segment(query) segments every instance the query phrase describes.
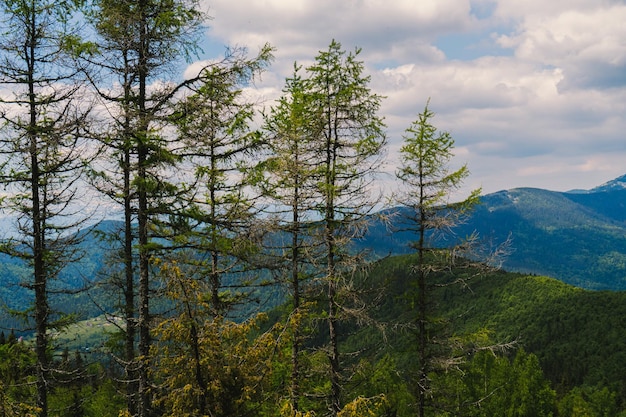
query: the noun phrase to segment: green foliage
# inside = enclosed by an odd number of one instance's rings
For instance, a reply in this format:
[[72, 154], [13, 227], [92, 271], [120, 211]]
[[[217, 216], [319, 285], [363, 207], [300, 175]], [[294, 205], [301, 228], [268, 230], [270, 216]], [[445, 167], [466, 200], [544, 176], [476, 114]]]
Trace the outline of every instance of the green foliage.
[[468, 250], [474, 242], [473, 233], [467, 241], [456, 242], [456, 238], [449, 244], [443, 244], [454, 227], [463, 222], [468, 212], [476, 203], [480, 190], [473, 191], [466, 199], [456, 203], [450, 203], [453, 194], [469, 174], [466, 165], [454, 171], [449, 168], [454, 142], [448, 132], [439, 132], [430, 120], [435, 116], [427, 104], [423, 112], [418, 115], [418, 119], [405, 131], [404, 142], [400, 150], [401, 164], [396, 174], [401, 183], [401, 192], [395, 197], [405, 210], [406, 216], [399, 220], [399, 229], [412, 232], [416, 239], [408, 244], [416, 253], [414, 272], [410, 278], [410, 288], [405, 295], [414, 314], [408, 322], [415, 326], [415, 353], [418, 365], [410, 377], [416, 384], [417, 412], [420, 417], [425, 417], [426, 410], [433, 398], [430, 374], [444, 371], [457, 353], [453, 352], [453, 343], [445, 342], [448, 320], [436, 312], [436, 303], [433, 298], [433, 274], [446, 275], [443, 285], [464, 284], [474, 274], [468, 273], [469, 265], [462, 266], [458, 259], [462, 253], [470, 260], [472, 256]]
[[480, 189], [472, 191], [468, 198], [451, 206], [451, 199], [462, 184], [464, 179], [468, 177], [469, 171], [466, 165], [452, 171], [449, 165], [453, 155], [454, 141], [448, 132], [439, 132], [431, 121], [435, 114], [428, 108], [428, 103], [424, 110], [405, 132], [403, 145], [400, 150], [401, 158], [401, 165], [396, 175], [401, 180], [402, 192], [397, 198], [401, 204], [417, 211], [425, 211], [424, 217], [429, 222], [424, 226], [428, 229], [447, 227], [451, 224], [437, 224], [436, 213], [444, 211], [448, 214], [451, 212], [457, 216], [452, 221], [458, 220], [458, 216], [462, 216], [477, 203]]
[[99, 33], [105, 37], [105, 41], [100, 45], [101, 53], [113, 49], [132, 51], [130, 39], [139, 37], [138, 30], [144, 12], [149, 9], [148, 17], [146, 39], [150, 39], [150, 47], [147, 58], [150, 66], [154, 69], [169, 65], [175, 59], [181, 56], [189, 58], [195, 54], [197, 47], [197, 37], [201, 26], [206, 16], [202, 13], [196, 0], [151, 0], [143, 2], [129, 1], [99, 0], [94, 2], [94, 7], [89, 11], [88, 16]]
[[[446, 373], [431, 374], [438, 400], [437, 406], [449, 410], [451, 403], [441, 403], [441, 398], [456, 398], [454, 405], [467, 415], [500, 415], [496, 410], [510, 409], [510, 415], [527, 411], [541, 415], [556, 414], [555, 388], [564, 393], [576, 386], [567, 375], [584, 371], [586, 385], [595, 386], [600, 382], [595, 376], [604, 375], [604, 380], [621, 381], [621, 352], [622, 312], [618, 307], [624, 304], [622, 294], [581, 291], [545, 277], [534, 277], [498, 272], [472, 281], [470, 288], [439, 287], [433, 294], [439, 316], [456, 318], [450, 321], [448, 332], [456, 334], [475, 335], [462, 340], [463, 349], [472, 348], [476, 353], [458, 364], [459, 373], [452, 368]], [[373, 288], [385, 283], [385, 297], [375, 310], [374, 321], [387, 324], [385, 333], [369, 328], [357, 330], [350, 336], [342, 339], [342, 351], [359, 352], [352, 383], [345, 387], [346, 402], [360, 395], [369, 397], [384, 393], [390, 407], [395, 407], [399, 415], [410, 415], [413, 393], [408, 389], [407, 374], [398, 372], [414, 368], [416, 363], [411, 347], [413, 343], [412, 333], [397, 325], [410, 317], [410, 307], [403, 298], [415, 259], [415, 255], [388, 258], [373, 265], [367, 278]], [[508, 343], [514, 339], [532, 353], [519, 355], [516, 363], [512, 357], [483, 349], [491, 344]], [[552, 309], [573, 317], [571, 323], [554, 334], [556, 320]], [[486, 396], [480, 403], [487, 412], [476, 414], [474, 404]], [[614, 395], [621, 391], [618, 385], [605, 385]], [[562, 355], [546, 358], [546, 352], [562, 351]], [[607, 305], [607, 309], [594, 309], [598, 304]], [[597, 355], [589, 356], [587, 352], [598, 349]], [[579, 344], [580, 348], [566, 348], [570, 344]], [[514, 395], [512, 386], [521, 392]], [[484, 325], [493, 330], [485, 333]], [[535, 402], [540, 409], [533, 409]], [[580, 323], [589, 323], [582, 328]]]
[[518, 351], [512, 362], [506, 357], [500, 357], [487, 350], [480, 351], [466, 364], [459, 367], [458, 371], [433, 376], [437, 394], [436, 407], [444, 411], [445, 415], [464, 416], [484, 416], [523, 417], [527, 416], [546, 417], [555, 415], [556, 394], [543, 374], [535, 355], [527, 354], [523, 349]]
[[206, 295], [204, 282], [186, 274], [175, 264], [161, 264], [161, 277], [167, 282], [166, 293], [176, 309], [169, 317], [162, 319], [154, 330], [158, 343], [153, 344], [150, 354], [155, 364], [151, 371], [151, 378], [158, 383], [159, 389], [155, 394], [156, 403], [166, 416], [190, 416], [211, 414], [217, 416], [245, 415], [260, 406], [269, 378], [272, 362], [272, 353], [278, 348], [274, 331], [258, 333], [258, 322], [262, 316], [239, 323], [216, 314], [212, 298]]
[[85, 417], [118, 417], [120, 413], [124, 408], [126, 403], [124, 398], [120, 393], [120, 387], [116, 386], [112, 378], [106, 378], [94, 386], [92, 386], [90, 391], [83, 397], [85, 401], [82, 406]]
[[355, 370], [353, 378], [349, 386], [349, 390], [353, 395], [358, 392], [359, 398], [375, 398], [379, 400], [377, 404], [377, 414], [373, 415], [387, 416], [402, 415], [411, 409], [411, 405], [416, 401], [411, 391], [410, 384], [401, 375], [394, 354], [390, 353], [386, 353], [375, 361], [370, 361], [366, 359], [360, 361]]
[[57, 364], [59, 371], [55, 373], [55, 380], [51, 382], [49, 402], [49, 415], [54, 416], [81, 417], [117, 417], [120, 410], [124, 408], [125, 398], [118, 392], [120, 387], [115, 385], [114, 379], [109, 375], [105, 374], [103, 365], [97, 364], [86, 366], [85, 359], [81, 353], [77, 351], [72, 356], [66, 349]]
[[[266, 119], [266, 127], [273, 143], [269, 149], [275, 152], [263, 165], [257, 184], [265, 190], [279, 209], [285, 206], [289, 209], [277, 215], [280, 231], [290, 237], [285, 245], [274, 247], [272, 255], [287, 253], [277, 261], [282, 268], [280, 275], [289, 276], [294, 303], [294, 311], [298, 312], [301, 297], [304, 293], [299, 284], [300, 278], [312, 277], [319, 278], [321, 283], [318, 289], [325, 292], [326, 307], [322, 313], [328, 333], [328, 346], [325, 350], [329, 366], [323, 368], [329, 382], [325, 394], [329, 402], [329, 413], [336, 417], [341, 410], [342, 360], [337, 343], [340, 326], [356, 309], [346, 303], [346, 299], [356, 300], [349, 272], [359, 269], [359, 259], [347, 250], [351, 240], [363, 234], [367, 215], [377, 203], [368, 190], [380, 165], [386, 141], [382, 119], [378, 115], [382, 99], [369, 89], [369, 77], [364, 75], [364, 63], [358, 60], [360, 49], [349, 53], [343, 50], [340, 43], [333, 40], [326, 50], [320, 51], [311, 66], [307, 67], [305, 76], [301, 78], [295, 65], [293, 77], [287, 80], [284, 96]], [[292, 404], [294, 411], [299, 411], [297, 404], [300, 394], [296, 376], [299, 372], [298, 358], [301, 341], [299, 329], [293, 327]], [[353, 297], [345, 297], [350, 291]]]
[[[0, 345], [0, 406], [5, 410], [11, 410], [22, 409], [35, 406], [33, 402], [34, 394], [34, 387], [32, 383], [34, 379], [34, 372], [36, 361], [35, 355], [27, 344], [15, 341], [13, 338], [9, 338], [7, 343]], [[10, 416], [11, 411], [8, 411]]]
[[510, 403], [506, 409], [506, 415], [511, 417], [534, 416], [542, 417], [553, 416], [554, 409], [555, 392], [550, 388], [550, 384], [544, 377], [537, 358], [535, 355], [526, 355], [522, 349], [517, 354], [513, 363], [513, 371], [516, 377], [512, 382], [510, 389], [511, 394]]
[[[267, 333], [252, 339], [248, 337], [256, 326], [254, 319], [240, 324], [217, 319], [205, 322], [198, 329], [198, 353], [193, 352], [194, 345], [189, 326], [182, 318], [174, 318], [164, 321], [156, 330], [161, 340], [159, 346], [154, 346], [153, 353], [158, 360], [158, 365], [153, 371], [155, 380], [159, 382], [162, 392], [157, 395], [157, 403], [162, 407], [163, 415], [175, 417], [193, 416], [208, 410], [215, 416], [245, 415], [258, 408], [263, 399], [263, 388], [266, 384], [265, 378], [270, 370], [272, 353], [275, 348], [273, 335]], [[206, 386], [198, 382], [201, 378], [207, 382]], [[188, 370], [181, 373], [181, 369]]]
[[306, 69], [308, 76], [304, 81], [304, 91], [309, 97], [308, 108], [314, 110], [308, 114], [317, 125], [309, 124], [307, 128], [317, 143], [319, 180], [318, 184], [319, 192], [322, 196], [319, 207], [320, 214], [327, 217], [329, 204], [333, 206], [333, 218], [326, 220], [335, 222], [343, 220], [340, 215], [348, 221], [373, 205], [370, 193], [365, 189], [372, 181], [380, 166], [386, 142], [383, 119], [378, 114], [382, 101], [382, 97], [372, 92], [369, 86], [370, 77], [364, 75], [364, 63], [359, 60], [360, 49], [347, 53], [338, 41], [333, 40], [326, 50], [320, 51], [312, 65]]
[[617, 397], [615, 392], [611, 392], [606, 386], [600, 389], [588, 387], [576, 387], [567, 393], [558, 403], [559, 416], [583, 417], [581, 416], [614, 417], [626, 415], [626, 411], [619, 412]]

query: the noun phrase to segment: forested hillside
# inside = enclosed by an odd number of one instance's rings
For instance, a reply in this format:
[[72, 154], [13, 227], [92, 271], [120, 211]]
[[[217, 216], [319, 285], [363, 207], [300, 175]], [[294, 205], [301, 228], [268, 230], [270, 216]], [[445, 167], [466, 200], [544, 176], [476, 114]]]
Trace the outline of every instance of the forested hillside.
[[[497, 341], [516, 341], [517, 346], [537, 355], [545, 375], [549, 378], [559, 392], [570, 390], [576, 386], [601, 386], [606, 385], [622, 393], [624, 381], [622, 360], [626, 352], [622, 335], [626, 330], [626, 322], [623, 318], [626, 311], [626, 294], [620, 292], [583, 290], [546, 277], [500, 271], [478, 277], [468, 283], [467, 287], [459, 286], [443, 287], [437, 290], [437, 306], [441, 315], [450, 319], [451, 334], [470, 334], [486, 330]], [[385, 285], [386, 291], [383, 303], [375, 309], [375, 316], [384, 322], [391, 323], [411, 314], [405, 303], [400, 302], [411, 283], [411, 261], [415, 255], [406, 255], [382, 260], [372, 270], [368, 280]]]
[[[626, 330], [626, 293], [582, 290], [550, 278], [499, 271], [475, 277], [464, 286], [442, 286], [435, 293], [436, 315], [447, 323], [439, 336], [470, 349], [448, 371], [431, 374], [440, 415], [475, 416], [512, 415], [546, 415], [561, 416], [618, 416], [626, 407], [626, 349], [622, 336]], [[350, 380], [344, 387], [344, 400], [363, 398], [360, 410], [370, 409], [377, 416], [412, 416], [415, 391], [410, 379], [415, 369], [414, 350], [416, 333], [411, 326], [416, 313], [407, 295], [414, 284], [415, 254], [378, 260], [358, 281], [358, 286], [367, 294], [368, 322], [353, 323], [341, 334], [340, 351], [348, 358], [346, 364]], [[82, 416], [115, 416], [124, 403], [115, 379], [115, 367], [105, 370], [109, 341], [102, 346], [112, 328], [101, 323], [76, 325], [83, 333], [73, 327], [67, 331], [82, 342], [80, 351], [60, 354], [57, 360], [69, 368], [80, 368], [80, 378], [76, 385], [55, 388], [52, 400], [57, 408], [61, 403], [71, 407], [74, 396], [89, 390], [94, 393], [79, 399]], [[245, 367], [267, 366], [261, 379], [244, 379], [240, 388], [245, 390], [262, 387], [265, 392], [255, 396], [254, 408], [268, 410], [255, 415], [275, 415], [270, 410], [279, 402], [288, 379], [288, 346], [279, 344], [272, 347], [270, 353], [261, 345], [248, 347], [259, 351], [251, 354], [251, 361], [264, 352], [270, 354], [270, 363], [241, 362], [231, 372], [248, 372]], [[270, 334], [281, 337], [271, 329], [290, 313], [290, 304], [269, 312], [269, 317], [260, 323], [261, 333], [253, 327], [245, 327], [250, 336], [263, 338]], [[20, 372], [29, 372], [29, 364], [33, 359], [23, 343], [10, 342], [5, 334], [0, 350], [4, 362], [21, 350]], [[321, 359], [315, 348], [326, 343], [325, 333], [310, 328], [304, 346], [307, 367]], [[322, 389], [323, 381], [310, 375], [302, 378], [302, 388], [313, 392]], [[92, 339], [89, 354], [85, 351], [88, 335], [100, 332], [100, 339]], [[101, 366], [93, 362], [88, 369], [81, 368], [96, 357], [100, 358]], [[190, 378], [184, 367], [178, 370], [180, 378]], [[496, 344], [504, 348], [492, 350], [482, 347]], [[238, 344], [230, 348], [244, 349]]]
[[[548, 415], [549, 408], [557, 415], [617, 415], [626, 405], [626, 385], [624, 361], [626, 350], [623, 335], [626, 330], [626, 293], [582, 290], [550, 278], [499, 271], [478, 277], [464, 286], [443, 286], [436, 290], [437, 314], [448, 323], [445, 333], [448, 337], [464, 339], [476, 348], [446, 375], [456, 375], [457, 380], [444, 380], [446, 384], [453, 384], [454, 395], [467, 395], [471, 398], [459, 399], [456, 405], [465, 404], [468, 410], [457, 409], [454, 415], [532, 415], [511, 411], [524, 409], [523, 401], [538, 402], [551, 398], [551, 405], [533, 415]], [[384, 286], [386, 292], [372, 313], [384, 326], [385, 332], [377, 332], [369, 328], [358, 331], [346, 341], [346, 350], [362, 352], [381, 366], [391, 360], [403, 371], [414, 366], [412, 351], [415, 335], [397, 324], [410, 320], [414, 313], [405, 295], [414, 280], [413, 264], [415, 255], [387, 258], [376, 264], [368, 277], [369, 286]], [[520, 355], [536, 355], [540, 369], [524, 370], [526, 377], [539, 378], [528, 382], [531, 390], [525, 393], [505, 392], [522, 383], [512, 368], [495, 371], [497, 358], [507, 358], [510, 365], [515, 363], [515, 356]], [[515, 342], [503, 351], [480, 350], [481, 337], [505, 345]], [[538, 391], [548, 387], [541, 382], [545, 376], [553, 393]], [[473, 401], [480, 401], [482, 411], [472, 410]], [[494, 392], [482, 391], [486, 398], [480, 398], [479, 390], [487, 386]], [[506, 378], [497, 372], [511, 372]], [[467, 386], [479, 382], [485, 386]], [[469, 382], [462, 375], [472, 375]], [[450, 395], [448, 388], [439, 388]], [[489, 404], [500, 404], [493, 409]]]

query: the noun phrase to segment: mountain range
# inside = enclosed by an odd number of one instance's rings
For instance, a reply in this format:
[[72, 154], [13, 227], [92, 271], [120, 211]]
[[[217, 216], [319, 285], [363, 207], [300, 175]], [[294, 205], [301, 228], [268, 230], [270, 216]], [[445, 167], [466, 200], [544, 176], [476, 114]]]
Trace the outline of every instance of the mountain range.
[[[457, 236], [467, 236], [475, 230], [483, 240], [495, 244], [511, 239], [510, 253], [503, 260], [503, 270], [549, 276], [578, 287], [597, 290], [626, 290], [626, 175], [589, 190], [575, 190], [562, 192], [533, 188], [517, 188], [484, 195], [465, 223], [453, 229]], [[389, 229], [380, 222], [374, 222], [369, 234], [358, 245], [363, 248], [371, 248], [378, 256], [408, 253], [408, 244], [414, 237], [407, 233], [389, 233]]]
[[[502, 260], [503, 270], [548, 276], [581, 288], [597, 290], [626, 290], [626, 175], [589, 190], [576, 190], [561, 192], [532, 188], [517, 188], [484, 195], [465, 223], [453, 230], [459, 236], [466, 236], [476, 231], [483, 240], [495, 244], [511, 239], [510, 254]], [[61, 272], [60, 279], [65, 287], [81, 288], [86, 282], [97, 280], [98, 271], [103, 267], [107, 244], [96, 236], [87, 236], [83, 245], [85, 255], [79, 264], [70, 265]], [[410, 253], [408, 244], [415, 237], [405, 233], [391, 233], [388, 225], [379, 220], [374, 220], [367, 234], [355, 245], [373, 252], [377, 257]], [[30, 272], [17, 261], [0, 254], [0, 303], [10, 309], [23, 307], [25, 300], [30, 299], [27, 290], [18, 283], [28, 279]], [[99, 311], [90, 311], [87, 293], [64, 296], [60, 306], [82, 306], [84, 316], [98, 315]], [[118, 226], [116, 221], [104, 221], [97, 228], [109, 231]], [[402, 209], [386, 209], [391, 212]]]

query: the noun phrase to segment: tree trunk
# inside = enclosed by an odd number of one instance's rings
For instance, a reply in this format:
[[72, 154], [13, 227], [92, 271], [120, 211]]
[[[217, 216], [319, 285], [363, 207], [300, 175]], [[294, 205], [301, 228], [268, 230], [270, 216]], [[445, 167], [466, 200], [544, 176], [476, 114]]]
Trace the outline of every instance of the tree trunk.
[[299, 272], [299, 215], [298, 188], [296, 183], [292, 214], [293, 231], [292, 232], [292, 253], [291, 257], [292, 267], [293, 313], [295, 313], [295, 320], [293, 328], [292, 345], [292, 358], [291, 395], [292, 407], [295, 414], [299, 411], [299, 402], [300, 388], [299, 384], [300, 374], [300, 366], [299, 362], [300, 348], [300, 295]]
[[150, 275], [149, 271], [150, 263], [148, 247], [149, 242], [148, 223], [147, 163], [148, 163], [149, 120], [146, 109], [147, 95], [147, 88], [149, 41], [147, 37], [147, 6], [145, 0], [139, 0], [139, 33], [138, 70], [139, 89], [137, 101], [139, 110], [139, 124], [137, 134], [138, 191], [137, 189], [138, 209], [137, 215], [138, 223], [139, 265], [139, 318], [138, 322], [139, 332], [139, 353], [141, 360], [139, 367], [139, 417], [151, 417], [151, 398], [148, 371], [151, 341], [150, 330], [150, 311], [149, 307], [150, 295]]
[[136, 380], [135, 345], [136, 326], [135, 311], [135, 294], [133, 260], [133, 241], [132, 218], [131, 190], [130, 181], [130, 150], [124, 149], [124, 162], [123, 166], [124, 174], [124, 265], [125, 276], [124, 297], [125, 306], [124, 317], [126, 326], [125, 341], [125, 362], [127, 385], [126, 389], [127, 397], [127, 407], [132, 417], [137, 414], [137, 394], [138, 388]]
[[47, 417], [48, 413], [47, 394], [48, 368], [49, 370], [47, 353], [48, 345], [47, 332], [49, 313], [47, 294], [47, 271], [45, 257], [45, 232], [42, 227], [45, 219], [40, 198], [40, 175], [38, 147], [39, 140], [37, 118], [37, 102], [35, 90], [35, 59], [37, 40], [37, 28], [34, 9], [28, 17], [30, 26], [28, 31], [29, 37], [26, 43], [28, 50], [27, 55], [30, 123], [29, 121], [28, 135], [30, 142], [31, 195], [32, 203], [31, 222], [32, 220], [34, 288], [35, 296], [35, 318], [36, 340], [35, 348], [37, 361], [37, 399], [36, 404], [39, 410], [39, 417]]
[[[428, 387], [428, 377], [427, 373], [428, 359], [427, 349], [429, 341], [426, 331], [427, 317], [427, 296], [426, 291], [427, 287], [425, 265], [425, 237], [427, 216], [425, 210], [425, 190], [424, 179], [420, 176], [419, 219], [418, 229], [419, 233], [418, 248], [418, 297], [417, 301], [418, 311], [418, 353], [419, 365], [418, 388], [418, 413], [419, 417], [425, 417], [426, 399], [426, 395]], [[422, 160], [420, 158], [419, 167], [419, 173], [423, 172]]]

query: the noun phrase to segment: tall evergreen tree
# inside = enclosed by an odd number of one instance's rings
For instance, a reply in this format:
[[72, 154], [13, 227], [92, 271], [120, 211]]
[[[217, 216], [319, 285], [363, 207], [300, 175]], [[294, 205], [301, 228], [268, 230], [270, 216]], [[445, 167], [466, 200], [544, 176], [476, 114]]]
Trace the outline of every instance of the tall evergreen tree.
[[319, 201], [317, 208], [320, 215], [325, 253], [323, 257], [325, 264], [324, 280], [328, 305], [326, 313], [330, 344], [328, 350], [328, 357], [330, 365], [330, 386], [329, 409], [332, 416], [336, 416], [341, 409], [342, 368], [340, 362], [338, 326], [344, 312], [341, 299], [342, 280], [347, 279], [355, 267], [355, 259], [348, 251], [349, 242], [362, 234], [365, 229], [365, 215], [371, 211], [377, 202], [371, 187], [382, 160], [386, 140], [383, 121], [377, 114], [381, 104], [381, 97], [371, 92], [369, 85], [370, 77], [364, 75], [364, 64], [358, 60], [359, 48], [352, 53], [347, 53], [341, 48], [341, 44], [333, 40], [327, 50], [319, 53], [313, 65], [307, 68], [308, 77], [305, 82], [305, 90], [311, 101], [312, 116], [319, 117], [314, 132], [318, 134], [316, 152], [319, 159], [317, 168]]
[[[114, 186], [99, 185], [123, 205], [125, 222], [123, 245], [125, 314], [126, 324], [126, 361], [130, 381], [137, 380], [139, 385], [129, 384], [129, 410], [132, 415], [147, 416], [152, 415], [149, 376], [149, 360], [151, 340], [151, 272], [150, 259], [152, 248], [151, 224], [155, 218], [169, 211], [168, 207], [178, 190], [175, 184], [181, 182], [166, 175], [178, 172], [171, 167], [178, 162], [172, 151], [173, 146], [165, 135], [166, 111], [176, 93], [193, 80], [171, 82], [168, 72], [179, 58], [185, 58], [195, 50], [197, 35], [204, 19], [196, 0], [157, 0], [121, 1], [101, 0], [95, 2], [92, 18], [98, 37], [96, 43], [101, 54], [92, 60], [103, 70], [100, 74], [92, 74], [92, 78], [112, 117], [114, 129], [106, 134], [103, 142], [111, 156], [112, 163], [99, 170], [99, 180]], [[139, 338], [135, 355], [135, 331]], [[133, 248], [136, 240], [138, 249], [135, 255]], [[135, 232], [132, 226], [134, 222], [138, 226]]]
[[314, 263], [320, 254], [320, 241], [315, 239], [316, 219], [315, 211], [317, 200], [317, 170], [314, 139], [319, 137], [319, 124], [315, 115], [316, 109], [311, 108], [309, 97], [304, 90], [304, 82], [296, 65], [293, 77], [287, 79], [283, 94], [277, 104], [265, 118], [265, 129], [270, 150], [270, 157], [262, 163], [263, 179], [259, 184], [271, 202], [272, 212], [275, 218], [275, 233], [266, 245], [268, 250], [267, 256], [274, 260], [272, 267], [279, 275], [279, 282], [289, 287], [291, 294], [291, 307], [287, 324], [291, 332], [291, 359], [290, 406], [294, 413], [300, 412], [302, 368], [301, 361], [304, 333], [303, 329], [307, 316], [307, 304], [306, 294], [307, 284], [315, 275]]
[[248, 267], [244, 259], [252, 244], [251, 231], [255, 229], [256, 216], [255, 200], [250, 191], [249, 173], [255, 163], [254, 158], [261, 150], [262, 144], [260, 133], [250, 128], [254, 113], [253, 103], [246, 102], [243, 96], [243, 85], [247, 84], [265, 68], [271, 58], [271, 47], [265, 46], [256, 57], [249, 59], [245, 57], [245, 50], [233, 51], [227, 60], [202, 71], [198, 85], [190, 87], [191, 94], [177, 103], [173, 119], [178, 131], [179, 155], [193, 174], [193, 185], [186, 196], [178, 198], [178, 206], [172, 216], [162, 223], [175, 238], [171, 247], [191, 248], [202, 253], [206, 257], [197, 261], [195, 267], [199, 268], [199, 276], [208, 278], [212, 308], [210, 317], [226, 316], [232, 307], [233, 299], [224, 293], [224, 275], [234, 276]]
[[50, 293], [64, 290], [56, 279], [63, 267], [78, 257], [76, 233], [82, 222], [78, 214], [82, 211], [77, 197], [78, 182], [86, 162], [85, 135], [89, 102], [75, 100], [81, 93], [82, 85], [76, 76], [78, 71], [67, 58], [65, 47], [76, 37], [70, 22], [78, 2], [58, 2], [43, 0], [4, 1], [0, 4], [3, 22], [3, 36], [0, 42], [0, 82], [12, 92], [2, 96], [0, 151], [3, 156], [0, 181], [9, 195], [5, 200], [5, 208], [17, 217], [17, 232], [14, 237], [4, 241], [0, 250], [25, 261], [32, 270], [32, 280], [23, 284], [34, 293], [31, 319], [35, 329], [35, 349], [37, 360], [37, 393], [36, 404], [39, 416], [48, 416], [48, 392], [52, 374], [49, 356], [50, 342], [49, 331], [61, 323], [50, 302]]
[[443, 234], [450, 233], [452, 228], [462, 222], [467, 213], [478, 201], [480, 190], [473, 190], [468, 197], [458, 202], [450, 202], [454, 194], [461, 186], [464, 179], [470, 174], [466, 164], [455, 170], [450, 169], [449, 163], [453, 155], [454, 141], [448, 132], [439, 132], [431, 122], [434, 115], [427, 105], [424, 110], [406, 131], [403, 145], [400, 151], [401, 163], [396, 175], [401, 182], [402, 189], [396, 198], [399, 203], [408, 209], [406, 217], [398, 220], [402, 226], [399, 230], [413, 232], [417, 239], [410, 245], [417, 253], [417, 261], [415, 267], [415, 286], [412, 292], [412, 302], [416, 307], [416, 315], [414, 324], [416, 328], [416, 345], [419, 368], [415, 383], [417, 391], [417, 416], [424, 417], [428, 406], [427, 399], [432, 396], [429, 375], [439, 358], [434, 350], [438, 345], [436, 341], [439, 323], [433, 316], [433, 306], [429, 295], [435, 283], [430, 281], [430, 277], [446, 272], [450, 273], [452, 280], [458, 279], [454, 276], [458, 256], [469, 254], [463, 250], [468, 242], [453, 242], [451, 247], [436, 240]]
[[[266, 66], [271, 56], [271, 48], [265, 46], [257, 57], [247, 60], [240, 50], [230, 61], [204, 69], [199, 85], [190, 87], [191, 94], [177, 102], [172, 118], [177, 128], [180, 147], [178, 154], [194, 174], [188, 194], [181, 195], [171, 214], [157, 222], [159, 229], [170, 241], [163, 253], [164, 270], [183, 272], [167, 275], [166, 280], [171, 298], [179, 313], [173, 316], [160, 326], [160, 332], [172, 340], [186, 341], [184, 345], [179, 345], [178, 357], [189, 357], [192, 373], [183, 375], [172, 375], [168, 369], [165, 383], [168, 388], [162, 396], [167, 398], [182, 378], [194, 388], [192, 408], [200, 414], [205, 415], [216, 406], [212, 387], [219, 385], [223, 376], [215, 372], [213, 363], [208, 363], [206, 338], [221, 339], [232, 326], [230, 315], [246, 295], [246, 284], [255, 280], [247, 276], [251, 267], [250, 256], [255, 252], [255, 241], [252, 231], [256, 229], [254, 200], [247, 193], [249, 187], [247, 170], [254, 152], [258, 152], [261, 144], [259, 133], [248, 127], [254, 114], [253, 105], [242, 98], [242, 86]], [[240, 400], [236, 393], [223, 392], [219, 407], [229, 409], [231, 405]], [[173, 345], [163, 351], [168, 357], [174, 349]], [[230, 352], [223, 352], [224, 361]]]
[[[104, 150], [102, 159], [92, 166], [91, 182], [99, 192], [107, 196], [122, 208], [123, 216], [123, 225], [121, 230], [115, 230], [103, 237], [116, 249], [107, 261], [111, 264], [107, 269], [111, 276], [107, 277], [107, 281], [123, 294], [121, 305], [115, 306], [123, 313], [124, 323], [124, 351], [122, 360], [126, 375], [128, 407], [131, 415], [135, 415], [137, 402], [136, 365], [136, 329], [137, 323], [135, 254], [136, 224], [136, 196], [131, 185], [134, 180], [136, 151], [134, 144], [134, 130], [136, 111], [134, 107], [136, 70], [135, 69], [135, 52], [132, 41], [134, 21], [133, 15], [125, 10], [129, 5], [122, 3], [102, 3], [90, 17], [100, 37], [97, 57], [88, 56], [104, 73], [90, 73], [92, 82], [97, 89], [100, 97], [113, 109], [109, 112], [113, 123], [102, 122], [110, 127], [99, 134]], [[101, 85], [97, 76], [107, 77], [110, 73], [117, 77], [119, 86]]]

